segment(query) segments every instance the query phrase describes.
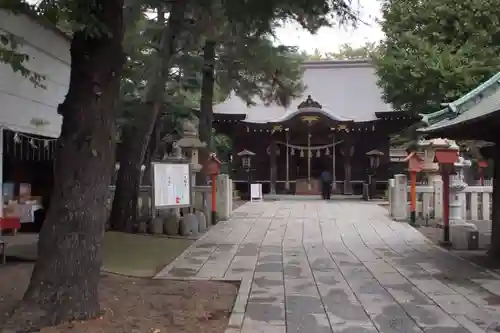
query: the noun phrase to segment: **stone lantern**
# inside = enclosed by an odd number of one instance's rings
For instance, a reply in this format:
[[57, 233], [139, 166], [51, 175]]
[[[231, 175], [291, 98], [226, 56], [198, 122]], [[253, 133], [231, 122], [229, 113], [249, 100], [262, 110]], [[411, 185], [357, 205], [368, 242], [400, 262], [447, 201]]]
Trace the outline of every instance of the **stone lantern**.
[[[199, 162], [199, 150], [206, 147], [206, 143], [200, 141], [198, 134], [198, 126], [199, 122], [198, 118], [192, 118], [184, 121], [182, 129], [182, 138], [173, 144], [176, 148], [180, 149], [183, 155], [190, 160], [191, 168], [192, 172], [191, 183], [195, 185], [196, 179], [196, 174], [202, 170], [202, 166]], [[207, 218], [207, 208], [206, 199], [208, 188], [201, 191], [201, 197], [193, 190], [193, 196], [191, 201], [194, 209], [195, 206], [198, 210], [194, 214], [192, 208], [190, 213], [186, 212], [181, 222], [180, 229], [181, 235], [186, 236], [195, 235], [199, 232], [203, 232], [208, 227]]]
[[463, 216], [464, 211], [463, 206], [465, 203], [465, 193], [463, 193], [468, 184], [464, 180], [464, 169], [471, 167], [471, 162], [467, 160], [460, 156], [454, 164], [455, 173], [451, 175], [450, 184], [450, 225], [465, 224], [465, 216]]
[[479, 176], [480, 186], [484, 186], [485, 182], [484, 181], [484, 171], [488, 166], [488, 162], [485, 160], [479, 160], [478, 162]]
[[381, 159], [384, 154], [384, 153], [376, 149], [374, 149], [366, 153], [366, 155], [369, 159], [370, 171], [368, 183], [368, 197], [371, 199], [375, 197], [376, 193], [376, 182], [377, 172], [379, 168]]
[[187, 158], [191, 160], [191, 167], [194, 174], [199, 173], [203, 166], [199, 164], [199, 149], [206, 147], [206, 143], [199, 140], [198, 133], [198, 128], [199, 120], [196, 118], [189, 120], [185, 120], [183, 124], [183, 128], [182, 135], [181, 139], [176, 142], [175, 145], [180, 148]]
[[436, 162], [435, 158], [436, 154], [436, 150], [447, 148], [449, 147], [449, 140], [441, 138], [435, 138], [437, 139], [424, 140], [420, 140], [418, 143], [419, 148], [423, 149], [424, 157], [423, 155], [422, 171], [427, 175], [427, 179], [429, 184], [433, 184], [434, 181], [440, 181], [441, 177], [439, 163]]
[[245, 149], [240, 152], [236, 155], [241, 158], [241, 166], [245, 172], [246, 174], [247, 181], [248, 197], [249, 202], [251, 199], [251, 173], [253, 170], [251, 165], [252, 159], [256, 154], [253, 152], [246, 149]]
[[451, 246], [450, 237], [450, 198], [451, 200], [450, 191], [450, 176], [454, 171], [454, 165], [458, 160], [459, 154], [458, 152], [459, 148], [454, 141], [446, 140], [447, 146], [439, 148], [435, 150], [435, 160], [438, 162], [443, 182], [443, 238], [442, 245], [447, 246]]

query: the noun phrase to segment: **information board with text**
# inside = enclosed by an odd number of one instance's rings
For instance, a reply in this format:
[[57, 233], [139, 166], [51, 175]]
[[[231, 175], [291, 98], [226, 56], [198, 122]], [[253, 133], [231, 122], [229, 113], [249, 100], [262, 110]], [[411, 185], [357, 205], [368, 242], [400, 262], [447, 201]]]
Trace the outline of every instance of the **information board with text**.
[[153, 198], [154, 196], [153, 205], [158, 208], [161, 207], [186, 207], [191, 205], [191, 188], [190, 165], [186, 163], [178, 163], [158, 162], [153, 164]]

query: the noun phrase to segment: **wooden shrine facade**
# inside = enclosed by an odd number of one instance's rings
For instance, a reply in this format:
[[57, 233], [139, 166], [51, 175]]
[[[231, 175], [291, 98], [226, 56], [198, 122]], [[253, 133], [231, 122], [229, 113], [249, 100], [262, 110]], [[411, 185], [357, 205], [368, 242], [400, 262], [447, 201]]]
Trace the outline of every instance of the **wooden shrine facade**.
[[[320, 193], [319, 176], [325, 170], [330, 171], [333, 177], [334, 192], [346, 194], [361, 194], [362, 184], [368, 181], [370, 173], [370, 161], [366, 153], [373, 150], [383, 152], [377, 172], [377, 179], [381, 187], [385, 187], [389, 177], [389, 135], [402, 129], [415, 121], [415, 118], [399, 112], [379, 112], [377, 120], [361, 122], [334, 119], [321, 111], [321, 105], [310, 97], [299, 107], [297, 114], [287, 119], [263, 123], [250, 123], [238, 116], [216, 114], [214, 126], [217, 131], [227, 134], [233, 141], [232, 164], [232, 177], [239, 191], [247, 192], [249, 182], [263, 183], [264, 193], [291, 194], [316, 194]], [[250, 167], [244, 167], [237, 153], [246, 150], [253, 152]]]
[[[389, 177], [389, 135], [399, 131], [414, 123], [417, 118], [402, 112], [393, 111], [382, 99], [382, 93], [377, 85], [377, 78], [373, 65], [368, 60], [352, 60], [348, 61], [310, 61], [303, 64], [303, 82], [306, 88], [302, 96], [293, 100], [287, 109], [277, 105], [267, 105], [259, 101], [250, 107], [233, 93], [224, 102], [214, 106], [214, 126], [216, 130], [230, 136], [233, 141], [233, 178], [239, 191], [247, 192], [249, 181], [262, 183], [264, 193], [294, 193], [298, 194], [319, 193], [319, 184], [318, 179], [322, 171], [328, 170], [333, 174], [335, 192], [348, 194], [361, 193], [363, 183], [367, 181], [371, 171], [370, 160], [366, 153], [375, 149], [382, 153], [379, 167], [375, 170], [378, 181], [383, 184]], [[253, 152], [250, 168], [244, 167], [238, 157], [238, 153], [245, 150]]]

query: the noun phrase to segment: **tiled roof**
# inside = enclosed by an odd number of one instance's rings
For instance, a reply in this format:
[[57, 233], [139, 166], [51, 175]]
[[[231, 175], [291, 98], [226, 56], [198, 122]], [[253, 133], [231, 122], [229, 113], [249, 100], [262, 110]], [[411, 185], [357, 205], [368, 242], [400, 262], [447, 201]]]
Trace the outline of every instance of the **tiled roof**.
[[500, 111], [500, 72], [488, 80], [457, 100], [447, 104], [445, 108], [439, 111], [427, 115], [423, 115], [423, 121], [428, 125], [419, 129], [418, 132], [428, 133], [440, 131], [460, 124], [466, 124], [481, 119], [494, 113]]
[[382, 100], [382, 92], [377, 83], [377, 77], [373, 65], [367, 60], [353, 60], [349, 61], [311, 61], [303, 63], [304, 69], [303, 82], [306, 88], [301, 97], [295, 99], [287, 109], [277, 105], [266, 105], [259, 101], [256, 105], [248, 107], [245, 102], [232, 93], [227, 100], [214, 106], [214, 114], [245, 114], [247, 122], [261, 123], [281, 121], [288, 119], [300, 112], [297, 107], [310, 95], [312, 99], [322, 105], [322, 113], [334, 119], [344, 121], [369, 121], [377, 119], [374, 113], [379, 112], [393, 111], [391, 107]]

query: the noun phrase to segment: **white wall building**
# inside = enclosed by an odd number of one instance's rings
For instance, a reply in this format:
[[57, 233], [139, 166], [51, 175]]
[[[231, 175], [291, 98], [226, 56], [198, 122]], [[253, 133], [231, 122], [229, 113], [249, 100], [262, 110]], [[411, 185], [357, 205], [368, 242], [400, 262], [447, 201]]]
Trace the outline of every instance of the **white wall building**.
[[[51, 166], [55, 144], [55, 139], [60, 135], [62, 118], [57, 112], [58, 105], [63, 101], [68, 89], [70, 73], [70, 39], [54, 27], [35, 17], [23, 14], [16, 15], [0, 9], [0, 35], [11, 35], [18, 39], [20, 43], [18, 51], [29, 56], [29, 60], [25, 63], [25, 67], [32, 71], [45, 77], [41, 84], [45, 87], [36, 87], [29, 79], [14, 71], [10, 64], [0, 63], [0, 189], [2, 189], [2, 205], [0, 205], [0, 235], [3, 223], [7, 221], [2, 218], [11, 190], [7, 189], [7, 182], [16, 182], [15, 186], [19, 187], [20, 182], [38, 182], [35, 186], [40, 187], [40, 179], [51, 176]], [[40, 175], [19, 176], [22, 180], [15, 181], [12, 173], [18, 173], [22, 164]], [[39, 168], [32, 163], [41, 163]], [[28, 223], [30, 218], [23, 218]]]
[[0, 63], [0, 126], [13, 131], [55, 138], [59, 136], [62, 118], [57, 112], [58, 104], [63, 101], [68, 88], [70, 71], [70, 40], [61, 33], [47, 25], [43, 25], [35, 19], [25, 15], [15, 15], [4, 10], [0, 10], [0, 34], [11, 34], [23, 41], [19, 51], [28, 55], [31, 59], [25, 64], [27, 68], [46, 77], [42, 83], [46, 88], [35, 87], [33, 83], [19, 74], [14, 72], [9, 64]]

